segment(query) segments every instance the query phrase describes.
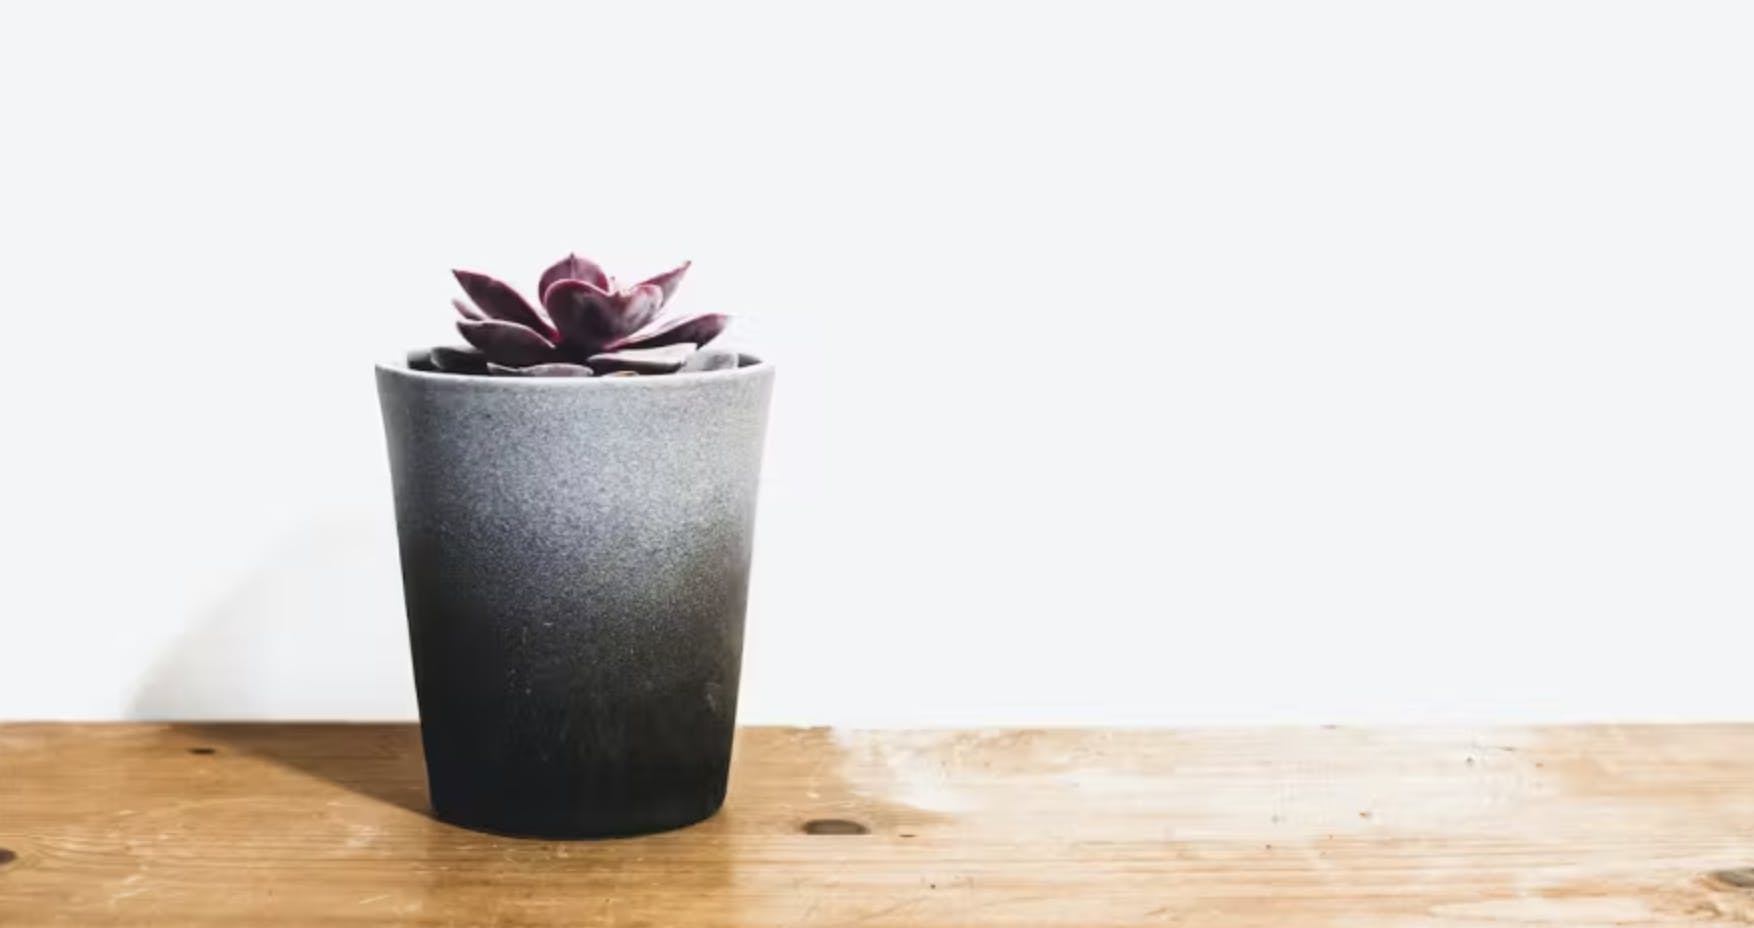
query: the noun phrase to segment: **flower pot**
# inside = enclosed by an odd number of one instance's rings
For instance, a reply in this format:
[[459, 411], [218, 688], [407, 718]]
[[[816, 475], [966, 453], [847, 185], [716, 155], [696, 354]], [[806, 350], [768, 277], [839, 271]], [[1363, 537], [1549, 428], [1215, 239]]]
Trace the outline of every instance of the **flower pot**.
[[501, 834], [564, 838], [626, 835], [680, 827], [711, 816], [723, 802], [732, 745], [758, 480], [773, 368], [747, 355], [735, 370], [625, 378], [562, 378], [454, 375], [421, 370], [420, 352], [407, 364], [379, 365], [377, 381], [389, 452], [407, 613], [433, 813], [442, 821]]

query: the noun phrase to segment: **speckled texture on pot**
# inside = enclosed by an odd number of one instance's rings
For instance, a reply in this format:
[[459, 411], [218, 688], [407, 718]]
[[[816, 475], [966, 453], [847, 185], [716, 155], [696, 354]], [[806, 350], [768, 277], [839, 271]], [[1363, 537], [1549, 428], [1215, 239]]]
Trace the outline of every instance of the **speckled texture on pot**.
[[391, 465], [406, 603], [433, 810], [441, 820], [494, 832], [545, 837], [592, 837], [631, 834], [682, 826], [712, 815], [724, 799], [737, 701], [748, 571], [772, 366], [746, 356], [741, 368], [692, 374], [626, 378], [518, 378], [441, 374], [394, 363], [378, 366], [377, 379]]

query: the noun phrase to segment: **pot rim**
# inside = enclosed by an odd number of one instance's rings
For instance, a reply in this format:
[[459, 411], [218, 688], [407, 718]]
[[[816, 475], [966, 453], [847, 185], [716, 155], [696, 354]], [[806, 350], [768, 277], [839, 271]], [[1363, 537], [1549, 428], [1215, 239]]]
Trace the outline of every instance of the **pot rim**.
[[477, 375], [418, 370], [410, 364], [414, 357], [423, 356], [432, 349], [409, 349], [400, 361], [380, 361], [375, 364], [376, 370], [386, 374], [439, 384], [445, 383], [463, 387], [490, 389], [677, 389], [735, 378], [759, 377], [775, 369], [772, 362], [744, 351], [737, 351], [741, 363], [737, 368], [691, 372], [683, 376], [669, 374], [626, 377], [603, 376], [581, 377], [530, 377]]

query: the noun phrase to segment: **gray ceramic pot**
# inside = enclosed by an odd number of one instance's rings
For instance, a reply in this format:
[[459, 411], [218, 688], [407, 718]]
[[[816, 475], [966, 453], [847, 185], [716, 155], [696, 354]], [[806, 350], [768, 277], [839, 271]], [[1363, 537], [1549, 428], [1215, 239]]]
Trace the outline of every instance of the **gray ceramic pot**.
[[433, 812], [441, 820], [493, 832], [544, 837], [601, 837], [676, 828], [713, 815], [724, 799], [737, 702], [747, 582], [772, 366], [746, 355], [736, 370], [626, 378], [487, 377], [421, 371], [420, 354], [406, 364], [379, 365], [377, 379], [391, 467], [408, 620]]

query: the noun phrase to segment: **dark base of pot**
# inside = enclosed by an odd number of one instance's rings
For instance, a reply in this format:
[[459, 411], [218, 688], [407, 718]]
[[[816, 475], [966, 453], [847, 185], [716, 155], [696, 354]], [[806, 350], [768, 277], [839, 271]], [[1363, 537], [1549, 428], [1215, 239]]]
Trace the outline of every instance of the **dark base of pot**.
[[601, 822], [589, 827], [568, 826], [552, 822], [514, 826], [497, 820], [481, 821], [451, 814], [436, 808], [432, 810], [433, 817], [442, 822], [471, 830], [505, 837], [552, 840], [592, 840], [634, 837], [679, 829], [705, 821], [716, 815], [723, 805], [722, 798], [703, 811], [695, 811], [667, 818], [627, 816], [616, 822]]
[[643, 769], [644, 776], [630, 776], [627, 768], [595, 768], [596, 776], [549, 778], [528, 776], [541, 768], [525, 768], [494, 783], [457, 778], [458, 774], [481, 774], [479, 767], [446, 770], [428, 765], [433, 817], [441, 821], [469, 829], [509, 836], [552, 839], [587, 839], [625, 837], [683, 828], [712, 817], [725, 800], [727, 763], [709, 763], [700, 765], [688, 764], [686, 773], [652, 776], [650, 766]]

